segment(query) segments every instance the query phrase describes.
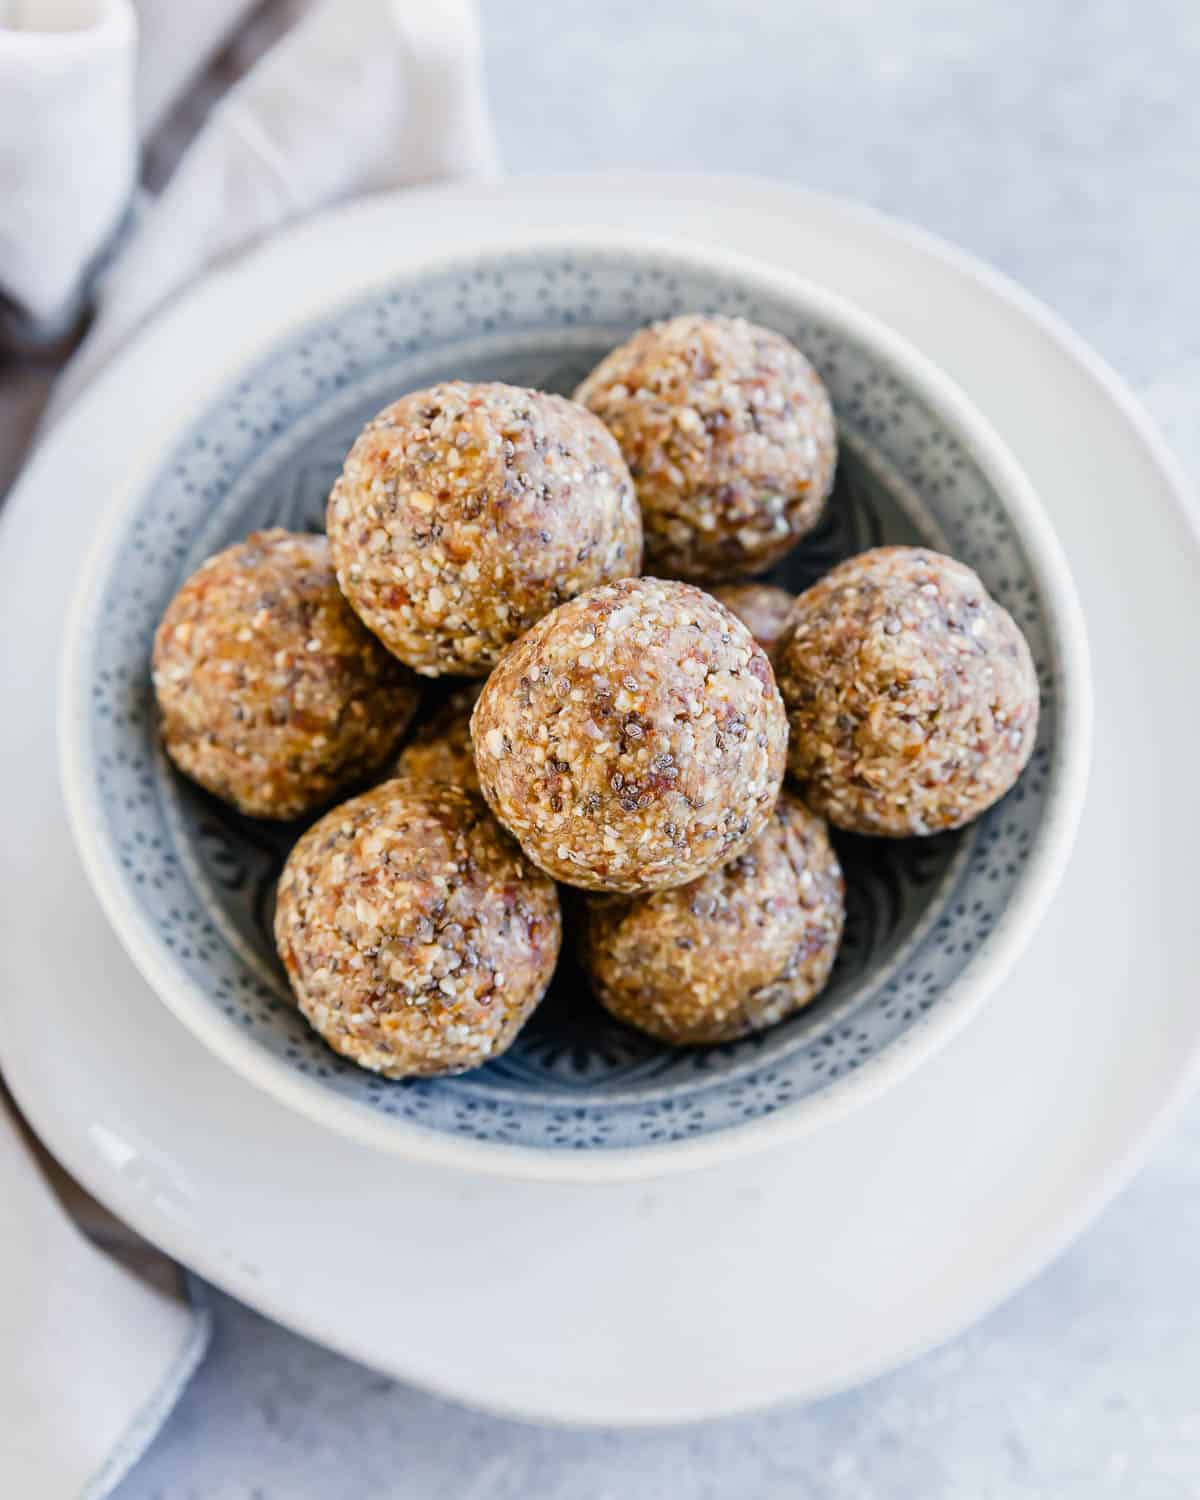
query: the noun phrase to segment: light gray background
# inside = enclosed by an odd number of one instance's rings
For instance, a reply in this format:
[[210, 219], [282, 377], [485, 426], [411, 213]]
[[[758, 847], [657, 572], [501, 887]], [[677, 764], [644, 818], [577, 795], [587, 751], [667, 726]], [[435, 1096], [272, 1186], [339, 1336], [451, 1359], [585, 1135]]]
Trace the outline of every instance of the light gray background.
[[[943, 234], [1015, 276], [1072, 322], [1136, 387], [1194, 469], [1200, 464], [1200, 8], [1186, 0], [759, 0], [484, 0], [490, 85], [507, 168], [520, 172], [626, 166], [750, 171], [850, 195]], [[956, 1344], [860, 1391], [810, 1407], [660, 1434], [569, 1434], [521, 1426], [465, 1412], [350, 1365], [217, 1296], [213, 1352], [158, 1441], [117, 1493], [130, 1500], [670, 1500], [852, 1497], [856, 1500], [1193, 1500], [1200, 1490], [1200, 1104], [1116, 1206], [1040, 1280]]]

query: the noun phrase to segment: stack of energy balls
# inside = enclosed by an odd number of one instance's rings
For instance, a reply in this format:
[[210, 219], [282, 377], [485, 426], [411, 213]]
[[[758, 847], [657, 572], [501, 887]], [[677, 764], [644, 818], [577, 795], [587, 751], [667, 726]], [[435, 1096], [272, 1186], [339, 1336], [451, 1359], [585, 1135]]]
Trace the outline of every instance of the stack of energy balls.
[[[1031, 654], [1016, 625], [966, 566], [924, 549], [884, 547], [847, 560], [799, 598], [755, 580], [813, 527], [829, 498], [836, 461], [835, 415], [816, 371], [786, 338], [737, 318], [685, 316], [644, 328], [603, 360], [570, 399], [499, 384], [448, 383], [401, 397], [370, 422], [354, 443], [328, 502], [327, 538], [261, 531], [209, 560], [181, 587], [157, 630], [153, 668], [166, 750], [181, 770], [249, 816], [295, 820], [367, 784], [303, 831], [281, 873], [275, 919], [276, 942], [302, 1014], [337, 1052], [390, 1078], [453, 1073], [479, 1066], [507, 1049], [550, 985], [563, 936], [558, 883], [578, 891], [578, 949], [596, 997], [616, 1017], [670, 1044], [712, 1044], [769, 1026], [808, 1004], [827, 982], [843, 930], [845, 886], [827, 827], [886, 837], [924, 835], [965, 825], [1012, 786], [1033, 749], [1039, 703]], [[417, 726], [420, 678], [450, 678], [453, 688]]]

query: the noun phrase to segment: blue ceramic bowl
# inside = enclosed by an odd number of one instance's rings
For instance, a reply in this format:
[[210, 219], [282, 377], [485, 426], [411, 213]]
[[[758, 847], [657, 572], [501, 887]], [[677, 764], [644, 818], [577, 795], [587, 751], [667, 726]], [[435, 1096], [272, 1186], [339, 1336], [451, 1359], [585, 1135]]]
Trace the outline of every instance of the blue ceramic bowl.
[[[64, 779], [77, 839], [93, 882], [121, 939], [168, 1006], [231, 1065], [304, 1111], [376, 1145], [492, 1171], [574, 1177], [648, 1174], [701, 1161], [825, 1121], [898, 1078], [951, 1033], [999, 980], [1034, 927], [1065, 862], [1086, 780], [1090, 719], [1086, 648], [1073, 585], [1052, 531], [1013, 458], [957, 389], [897, 336], [825, 291], [739, 257], [642, 240], [588, 239], [503, 250], [402, 275], [262, 352], [186, 420], [104, 525], [67, 632], [60, 720]], [[241, 818], [173, 772], [158, 747], [149, 666], [153, 630], [173, 591], [204, 557], [259, 526], [320, 529], [328, 490], [360, 425], [397, 394], [447, 378], [496, 379], [568, 393], [602, 354], [646, 321], [684, 311], [737, 313], [785, 333], [813, 359], [829, 388], [839, 420], [842, 458], [827, 518], [774, 575], [801, 590], [845, 556], [884, 542], [922, 542], [966, 560], [1024, 628], [1038, 666], [1043, 708], [1037, 750], [1015, 790], [968, 831], [906, 842], [837, 840], [849, 884], [846, 938], [828, 990], [808, 1009], [765, 1034], [713, 1048], [672, 1051], [608, 1018], [568, 966], [509, 1054], [468, 1076], [390, 1083], [340, 1060], [312, 1033], [291, 1003], [270, 935], [274, 881], [294, 833]]]

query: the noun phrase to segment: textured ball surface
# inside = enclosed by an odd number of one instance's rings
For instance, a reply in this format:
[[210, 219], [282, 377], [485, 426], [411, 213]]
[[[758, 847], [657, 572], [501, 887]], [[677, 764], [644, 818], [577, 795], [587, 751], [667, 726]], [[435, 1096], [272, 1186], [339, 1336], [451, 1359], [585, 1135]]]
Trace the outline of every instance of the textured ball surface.
[[784, 337], [741, 319], [687, 315], [645, 327], [608, 355], [578, 388], [575, 398], [597, 414], [615, 434], [634, 479], [643, 516], [648, 571], [703, 582], [760, 573], [784, 555], [817, 522], [831, 489], [836, 461], [836, 426], [825, 387], [806, 357]]
[[778, 647], [786, 632], [796, 595], [771, 584], [752, 582], [720, 585], [712, 588], [712, 594], [744, 623], [774, 663]]
[[580, 953], [597, 997], [613, 1016], [671, 1044], [718, 1044], [770, 1026], [808, 1004], [824, 987], [835, 959], [844, 923], [844, 881], [823, 821], [785, 791], [760, 836], [736, 859], [684, 886], [639, 897], [595, 896], [586, 899]]
[[476, 796], [481, 795], [470, 732], [470, 719], [478, 693], [476, 686], [456, 690], [427, 720], [416, 727], [395, 758], [392, 775], [446, 783]]
[[173, 597], [156, 632], [152, 672], [165, 750], [181, 771], [245, 814], [285, 820], [312, 811], [379, 768], [402, 736], [416, 708], [420, 690], [414, 677], [367, 631], [339, 592], [326, 539], [276, 530], [260, 532], [208, 559]]
[[633, 893], [682, 884], [726, 861], [754, 840], [769, 815], [779, 788], [786, 751], [786, 719], [769, 662], [744, 625], [707, 594], [687, 584], [644, 578], [602, 587], [564, 605], [541, 621], [507, 653], [479, 695], [471, 728], [481, 789], [500, 820], [513, 832], [531, 859], [558, 880], [585, 888]]
[[279, 885], [275, 921], [276, 943], [301, 1011], [330, 1047], [365, 1068], [393, 1078], [457, 1073], [479, 1066], [506, 1050], [545, 992], [554, 971], [562, 933], [554, 884], [531, 866], [478, 800], [452, 788], [400, 779], [388, 782], [328, 813], [303, 836], [288, 858]]
[[988, 593], [974, 571], [951, 558], [921, 548], [885, 547], [849, 559], [799, 597], [776, 663], [790, 721], [789, 770], [808, 805], [838, 827], [859, 833], [892, 836], [936, 833], [969, 823], [1011, 788], [1033, 752], [1040, 704], [1035, 669], [1027, 643], [1013, 619]]
[[341, 588], [361, 619], [399, 658], [424, 675], [486, 676], [504, 648], [556, 605], [598, 584], [639, 573], [642, 553], [641, 522], [629, 473], [612, 436], [591, 413], [561, 397], [505, 385], [452, 382], [403, 396], [369, 423], [353, 445], [329, 499], [327, 525]]

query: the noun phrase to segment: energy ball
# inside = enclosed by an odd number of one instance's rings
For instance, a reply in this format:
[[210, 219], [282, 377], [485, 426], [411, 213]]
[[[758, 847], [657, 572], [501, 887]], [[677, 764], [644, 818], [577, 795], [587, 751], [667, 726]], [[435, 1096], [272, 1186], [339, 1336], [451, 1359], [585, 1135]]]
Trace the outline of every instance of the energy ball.
[[785, 633], [796, 596], [783, 589], [766, 583], [747, 582], [713, 587], [712, 594], [744, 623], [774, 664], [777, 649]]
[[480, 786], [487, 801], [536, 864], [560, 881], [587, 889], [636, 893], [684, 884], [733, 857], [753, 841], [768, 818], [780, 785], [786, 752], [786, 718], [769, 662], [744, 625], [708, 595], [688, 584], [644, 578], [601, 587], [558, 608], [510, 649], [484, 686], [471, 725]]
[[552, 608], [596, 585], [640, 572], [643, 534], [632, 481], [613, 437], [596, 417], [564, 398], [505, 385], [452, 382], [404, 396], [373, 418], [354, 443], [328, 503], [327, 525], [340, 585], [358, 615], [395, 655], [423, 675], [486, 676], [504, 648]]
[[641, 897], [589, 896], [583, 920], [581, 956], [597, 998], [617, 1018], [673, 1045], [722, 1043], [772, 1025], [808, 1004], [824, 987], [835, 959], [844, 923], [844, 880], [823, 821], [785, 791], [760, 836], [737, 858], [687, 885]]
[[275, 922], [276, 945], [303, 1015], [332, 1048], [361, 1066], [389, 1077], [431, 1076], [471, 1070], [504, 1052], [538, 1003], [553, 975], [562, 935], [557, 893], [551, 881], [532, 868], [478, 800], [450, 787], [399, 779], [382, 785], [330, 811], [301, 838], [286, 862], [278, 888]]
[[602, 360], [575, 394], [612, 429], [632, 473], [643, 515], [648, 571], [701, 582], [756, 574], [780, 559], [817, 522], [832, 486], [836, 457], [836, 430], [832, 409], [822, 381], [805, 356], [784, 337], [739, 318], [682, 316], [644, 328]]
[[777, 661], [780, 685], [791, 718], [789, 769], [808, 805], [836, 826], [857, 833], [897, 837], [935, 833], [964, 826], [1012, 787], [1033, 751], [1038, 719], [1038, 685], [1029, 647], [1013, 619], [988, 593], [974, 571], [951, 558], [921, 548], [883, 547], [849, 559], [800, 596]]
[[471, 715], [478, 693], [477, 687], [457, 689], [428, 720], [418, 725], [395, 759], [392, 775], [420, 780], [444, 782], [476, 796], [481, 796], [470, 732]]
[[165, 750], [182, 772], [247, 815], [288, 820], [315, 809], [383, 765], [402, 736], [419, 702], [418, 682], [365, 628], [339, 592], [326, 539], [275, 529], [256, 533], [207, 560], [183, 585], [168, 606], [155, 636], [153, 674]]

